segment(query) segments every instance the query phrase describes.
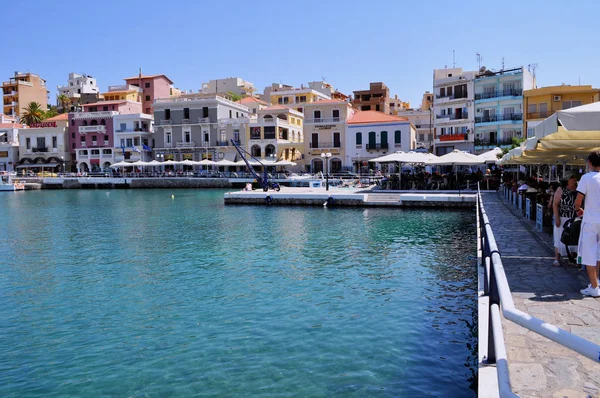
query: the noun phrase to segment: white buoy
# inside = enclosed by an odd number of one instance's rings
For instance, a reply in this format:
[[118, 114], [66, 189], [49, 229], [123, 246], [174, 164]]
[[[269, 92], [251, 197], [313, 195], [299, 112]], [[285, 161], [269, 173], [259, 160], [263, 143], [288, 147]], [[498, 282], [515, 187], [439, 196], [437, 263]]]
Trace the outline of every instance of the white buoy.
[[175, 198], [174, 194], [172, 194], [171, 197], [173, 200]]

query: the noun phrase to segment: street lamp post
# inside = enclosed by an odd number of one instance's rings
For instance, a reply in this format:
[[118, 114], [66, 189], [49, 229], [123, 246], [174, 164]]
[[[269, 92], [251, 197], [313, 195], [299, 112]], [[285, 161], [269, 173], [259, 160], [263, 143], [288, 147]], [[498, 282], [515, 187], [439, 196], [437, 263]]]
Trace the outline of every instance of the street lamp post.
[[325, 153], [321, 153], [321, 157], [322, 157], [325, 164], [325, 168], [326, 186], [326, 191], [328, 191], [329, 186], [328, 182], [329, 172], [329, 159], [331, 158], [332, 154], [329, 152]]
[[62, 171], [64, 175], [66, 171], [65, 168], [65, 160], [64, 156], [61, 156], [62, 167]]
[[[157, 161], [162, 162], [164, 161], [164, 154], [160, 153], [157, 153], [156, 155]], [[164, 174], [165, 169], [164, 171], [164, 165], [162, 166], [163, 170], [162, 170]]]

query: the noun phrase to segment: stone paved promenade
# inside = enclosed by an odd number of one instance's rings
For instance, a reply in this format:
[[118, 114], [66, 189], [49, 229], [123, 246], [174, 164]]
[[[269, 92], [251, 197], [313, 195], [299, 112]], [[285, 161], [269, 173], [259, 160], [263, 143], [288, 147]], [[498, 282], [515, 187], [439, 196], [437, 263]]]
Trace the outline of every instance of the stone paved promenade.
[[[483, 202], [498, 244], [516, 308], [596, 343], [600, 345], [600, 299], [582, 296], [579, 291], [588, 285], [586, 273], [569, 264], [553, 268], [553, 247], [551, 235], [535, 232], [535, 224], [524, 217], [499, 193], [483, 193]], [[522, 397], [600, 397], [600, 365], [541, 336], [503, 318], [503, 328], [506, 342], [512, 388], [515, 393]]]

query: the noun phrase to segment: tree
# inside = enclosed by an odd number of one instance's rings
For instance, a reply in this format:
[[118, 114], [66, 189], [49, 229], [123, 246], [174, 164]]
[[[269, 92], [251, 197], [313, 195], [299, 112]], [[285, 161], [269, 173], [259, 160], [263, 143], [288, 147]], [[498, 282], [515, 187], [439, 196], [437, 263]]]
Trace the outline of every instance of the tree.
[[57, 99], [58, 99], [58, 103], [61, 109], [61, 113], [63, 113], [68, 112], [72, 104], [71, 100], [68, 96], [64, 94], [60, 94]]
[[27, 125], [30, 125], [34, 123], [38, 123], [46, 119], [46, 113], [42, 109], [40, 104], [36, 102], [30, 102], [27, 106], [23, 108], [20, 117], [20, 122]]
[[504, 155], [506, 154], [512, 149], [519, 147], [526, 139], [527, 138], [512, 137], [512, 141], [511, 146], [510, 148], [504, 148], [502, 149], [502, 153], [497, 155], [498, 158], [500, 158]]
[[43, 119], [47, 119], [58, 115], [59, 113], [57, 107], [53, 106], [51, 106], [45, 113], [45, 118]]
[[226, 93], [230, 96], [231, 100], [232, 101], [236, 102], [243, 98], [242, 97], [241, 95], [238, 95], [230, 91], [229, 91]]

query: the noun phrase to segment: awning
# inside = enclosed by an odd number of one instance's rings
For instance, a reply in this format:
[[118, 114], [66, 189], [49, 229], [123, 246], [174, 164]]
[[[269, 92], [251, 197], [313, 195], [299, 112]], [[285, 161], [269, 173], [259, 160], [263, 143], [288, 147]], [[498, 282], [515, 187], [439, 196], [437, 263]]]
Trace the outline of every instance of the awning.
[[17, 168], [50, 168], [59, 166], [59, 164], [55, 163], [46, 163], [44, 164], [38, 163], [34, 164], [26, 164], [18, 165]]

